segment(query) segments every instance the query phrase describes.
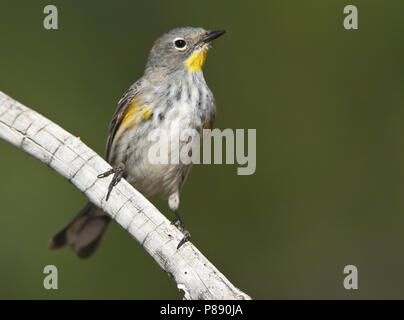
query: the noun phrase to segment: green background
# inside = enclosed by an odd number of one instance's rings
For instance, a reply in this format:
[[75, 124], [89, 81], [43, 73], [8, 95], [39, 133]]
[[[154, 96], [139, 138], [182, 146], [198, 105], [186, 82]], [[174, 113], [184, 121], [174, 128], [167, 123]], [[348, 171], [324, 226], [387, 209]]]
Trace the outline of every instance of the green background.
[[[253, 176], [237, 176], [237, 165], [195, 165], [181, 194], [181, 211], [197, 247], [237, 286], [256, 299], [309, 299], [404, 298], [404, 223], [403, 116], [404, 81], [403, 0], [375, 1], [308, 1], [122, 1], [42, 1], [0, 0], [0, 90], [39, 112], [77, 136], [99, 153], [103, 154], [108, 125], [119, 99], [128, 86], [141, 76], [151, 44], [161, 34], [177, 26], [202, 26], [207, 29], [225, 29], [229, 32], [217, 41], [209, 54], [204, 70], [205, 77], [217, 100], [217, 128], [257, 128], [257, 170]], [[53, 252], [47, 249], [48, 239], [84, 205], [86, 198], [70, 184], [47, 167], [5, 143], [0, 141], [0, 298], [47, 299], [175, 299], [183, 297], [172, 281], [128, 234], [115, 224], [108, 231], [97, 253], [88, 260], [78, 260], [69, 248]], [[43, 28], [43, 9], [46, 4], [55, 4], [59, 11], [59, 31], [48, 31]], [[343, 286], [343, 267], [350, 264], [357, 265], [359, 272], [359, 291], [346, 291]], [[343, 7], [348, 4], [358, 5], [360, 29], [348, 31], [343, 28]], [[59, 290], [43, 289], [43, 267], [49, 264], [57, 265], [59, 272]], [[155, 197], [151, 201], [172, 220], [166, 201]]]

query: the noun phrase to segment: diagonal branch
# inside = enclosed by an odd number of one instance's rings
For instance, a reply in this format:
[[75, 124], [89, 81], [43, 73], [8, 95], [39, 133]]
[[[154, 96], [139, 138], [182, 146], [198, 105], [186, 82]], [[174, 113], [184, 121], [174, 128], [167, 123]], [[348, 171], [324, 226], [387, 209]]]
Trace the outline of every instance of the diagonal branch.
[[75, 187], [85, 194], [89, 200], [109, 214], [119, 225], [131, 234], [153, 258], [164, 271], [177, 283], [177, 287], [185, 292], [184, 299], [250, 299], [250, 297], [231, 284], [224, 275], [220, 273], [192, 243], [187, 243], [177, 251], [176, 247], [183, 235], [150, 202], [127, 182], [123, 180], [115, 187], [109, 201], [105, 202], [105, 195], [110, 179], [97, 179], [97, 175], [110, 169], [110, 165], [76, 137], [72, 135], [51, 121], [36, 112], [16, 101], [0, 91], [0, 138], [4, 140], [49, 166], [72, 183]]

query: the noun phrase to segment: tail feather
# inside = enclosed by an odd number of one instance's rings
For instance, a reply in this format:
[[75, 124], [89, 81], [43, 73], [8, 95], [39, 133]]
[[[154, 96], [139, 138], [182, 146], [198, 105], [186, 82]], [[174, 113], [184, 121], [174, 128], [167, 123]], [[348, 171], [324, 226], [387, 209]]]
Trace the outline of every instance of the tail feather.
[[105, 214], [102, 210], [91, 203], [87, 203], [87, 205], [78, 213], [74, 219], [70, 222], [51, 239], [49, 243], [49, 249], [55, 249], [60, 248], [68, 244], [80, 258], [86, 258], [93, 254], [98, 246], [107, 227], [110, 221], [109, 216]]

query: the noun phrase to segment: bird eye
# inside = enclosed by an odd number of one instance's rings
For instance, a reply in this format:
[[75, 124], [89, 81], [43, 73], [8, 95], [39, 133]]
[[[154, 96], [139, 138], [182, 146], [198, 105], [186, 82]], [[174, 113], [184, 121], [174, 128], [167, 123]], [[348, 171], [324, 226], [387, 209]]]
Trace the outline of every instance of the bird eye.
[[174, 45], [176, 49], [182, 51], [186, 49], [186, 41], [182, 38], [178, 38], [174, 39]]

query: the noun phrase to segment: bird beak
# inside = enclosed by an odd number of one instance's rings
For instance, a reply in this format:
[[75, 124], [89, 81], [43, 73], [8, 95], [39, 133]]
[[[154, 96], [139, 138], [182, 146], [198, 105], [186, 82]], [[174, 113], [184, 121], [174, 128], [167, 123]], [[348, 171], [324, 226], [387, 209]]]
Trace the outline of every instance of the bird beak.
[[206, 36], [204, 37], [203, 42], [208, 43], [224, 34], [227, 31], [223, 30], [218, 30], [214, 31], [211, 31], [207, 32]]

